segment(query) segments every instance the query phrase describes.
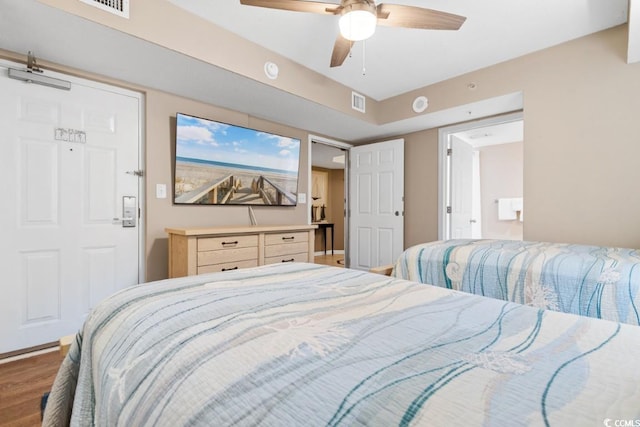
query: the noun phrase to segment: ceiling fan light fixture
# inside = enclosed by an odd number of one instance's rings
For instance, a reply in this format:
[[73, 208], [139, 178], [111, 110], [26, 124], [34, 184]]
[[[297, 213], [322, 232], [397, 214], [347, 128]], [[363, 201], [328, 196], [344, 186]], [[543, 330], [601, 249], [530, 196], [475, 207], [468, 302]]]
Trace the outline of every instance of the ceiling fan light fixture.
[[373, 35], [375, 31], [377, 21], [377, 17], [374, 6], [373, 10], [368, 3], [362, 4], [355, 3], [347, 6], [343, 9], [343, 13], [339, 20], [339, 26], [341, 35], [346, 39], [352, 41], [359, 41], [367, 39]]

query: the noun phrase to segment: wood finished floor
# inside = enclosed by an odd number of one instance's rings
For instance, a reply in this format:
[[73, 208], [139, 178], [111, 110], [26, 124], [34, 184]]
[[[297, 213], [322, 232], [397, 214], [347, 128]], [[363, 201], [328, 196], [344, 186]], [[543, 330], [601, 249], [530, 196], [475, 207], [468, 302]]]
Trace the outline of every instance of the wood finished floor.
[[[0, 364], [0, 427], [28, 427], [41, 425], [40, 403], [42, 394], [50, 390], [61, 362], [61, 358], [58, 351], [48, 353], [15, 361]], [[329, 255], [315, 256], [314, 262], [319, 264], [344, 267], [344, 254]]]
[[337, 254], [331, 255], [330, 253], [326, 255], [314, 256], [314, 263], [320, 264], [340, 267], [344, 267], [344, 254]]
[[40, 405], [42, 394], [50, 390], [61, 362], [61, 357], [58, 351], [48, 353], [6, 363], [0, 364], [0, 427], [16, 427], [41, 426], [41, 421]]

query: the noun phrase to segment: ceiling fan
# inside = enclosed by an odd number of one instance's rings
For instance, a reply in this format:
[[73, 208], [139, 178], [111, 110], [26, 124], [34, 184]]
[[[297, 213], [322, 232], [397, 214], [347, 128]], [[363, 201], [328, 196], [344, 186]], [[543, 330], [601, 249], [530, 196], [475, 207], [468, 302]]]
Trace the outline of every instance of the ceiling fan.
[[342, 65], [349, 53], [354, 42], [367, 39], [374, 33], [376, 25], [422, 29], [445, 30], [458, 30], [465, 21], [466, 17], [430, 9], [411, 6], [392, 4], [380, 4], [376, 6], [374, 0], [341, 0], [340, 4], [300, 0], [240, 0], [240, 4], [268, 8], [331, 15], [340, 15], [339, 25], [340, 31], [337, 37], [332, 54], [330, 66], [335, 67]]

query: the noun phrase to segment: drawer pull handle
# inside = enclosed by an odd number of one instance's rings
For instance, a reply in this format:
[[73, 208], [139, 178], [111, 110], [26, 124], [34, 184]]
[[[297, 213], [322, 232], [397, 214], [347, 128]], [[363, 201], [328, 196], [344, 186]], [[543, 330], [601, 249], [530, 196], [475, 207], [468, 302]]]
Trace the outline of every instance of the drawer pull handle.
[[222, 268], [223, 273], [225, 271], [237, 270], [240, 267], [236, 266], [232, 268]]
[[286, 260], [283, 259], [281, 262], [284, 263], [289, 262], [293, 262], [296, 260], [293, 258]]
[[231, 241], [233, 242], [222, 242], [223, 247], [224, 246], [229, 245], [236, 245], [240, 242], [236, 241]]
[[282, 240], [294, 240], [295, 238], [295, 236], [292, 236], [288, 237], [282, 237]]

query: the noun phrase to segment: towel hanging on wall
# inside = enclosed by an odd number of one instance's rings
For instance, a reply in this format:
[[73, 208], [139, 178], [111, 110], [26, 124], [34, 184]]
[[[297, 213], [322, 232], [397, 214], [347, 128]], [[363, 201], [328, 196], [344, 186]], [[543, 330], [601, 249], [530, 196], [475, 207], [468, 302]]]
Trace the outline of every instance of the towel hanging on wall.
[[498, 201], [498, 220], [517, 220], [518, 216], [517, 212], [522, 211], [523, 207], [523, 198], [499, 198]]
[[523, 198], [512, 198], [511, 201], [511, 205], [513, 210], [516, 211], [522, 211], [523, 207]]

